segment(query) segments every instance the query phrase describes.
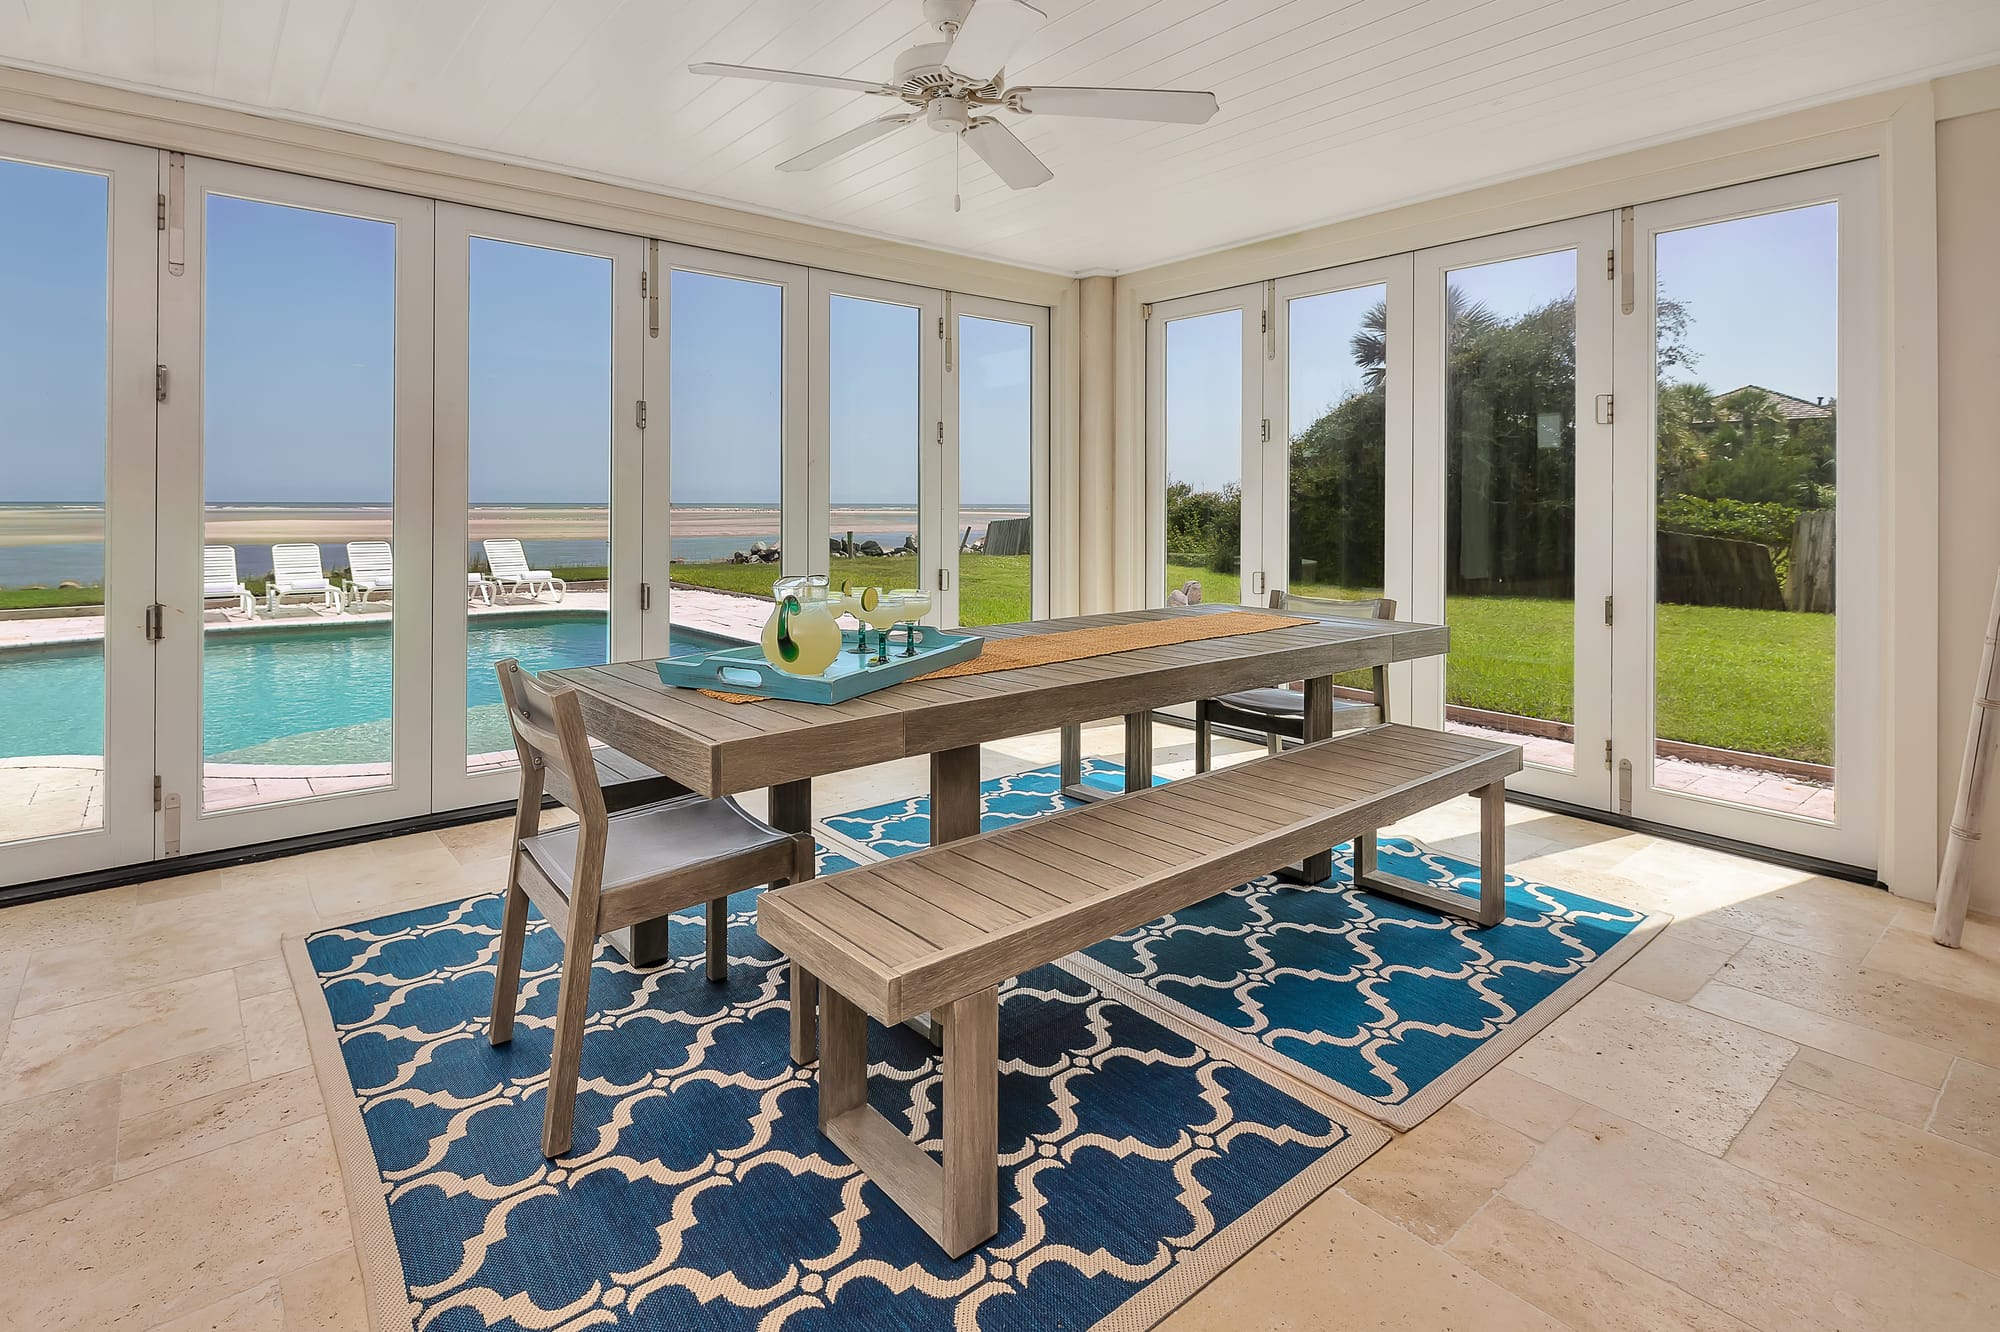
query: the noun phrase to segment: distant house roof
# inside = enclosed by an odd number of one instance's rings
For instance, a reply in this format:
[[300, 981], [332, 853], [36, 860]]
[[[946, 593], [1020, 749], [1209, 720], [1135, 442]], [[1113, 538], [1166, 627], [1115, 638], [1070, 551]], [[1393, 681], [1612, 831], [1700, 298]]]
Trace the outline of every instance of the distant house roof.
[[1747, 389], [1755, 390], [1766, 395], [1772, 400], [1780, 414], [1789, 421], [1831, 419], [1836, 414], [1831, 404], [1806, 400], [1753, 384], [1748, 384], [1713, 394], [1710, 400], [1718, 404]]

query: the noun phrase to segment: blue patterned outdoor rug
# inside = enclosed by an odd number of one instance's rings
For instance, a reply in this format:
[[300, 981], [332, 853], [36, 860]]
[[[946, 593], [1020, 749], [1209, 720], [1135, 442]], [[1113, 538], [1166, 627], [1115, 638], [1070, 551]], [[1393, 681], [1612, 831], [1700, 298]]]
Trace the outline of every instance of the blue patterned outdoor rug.
[[[1061, 964], [1102, 988], [1139, 993], [1159, 1011], [1186, 1020], [1398, 1129], [1412, 1128], [1451, 1100], [1634, 955], [1668, 919], [1509, 875], [1506, 920], [1489, 930], [1352, 888], [1350, 847], [1335, 850], [1335, 872], [1325, 883], [1307, 888], [1264, 877], [1084, 951]], [[928, 800], [921, 797], [827, 818], [825, 825], [879, 855], [896, 856], [929, 844]], [[1071, 806], [1052, 766], [982, 783], [982, 829], [988, 831]], [[1478, 867], [1397, 837], [1379, 843], [1382, 869], [1416, 881], [1449, 887], [1477, 901]], [[1095, 760], [1090, 775], [1099, 784], [1122, 790], [1121, 766]]]
[[[699, 917], [671, 933], [672, 961], [648, 971], [627, 967], [601, 947], [595, 963], [572, 1155], [549, 1163], [539, 1149], [560, 948], [537, 915], [525, 949], [521, 1014], [512, 1045], [495, 1050], [486, 1039], [501, 897], [489, 894], [316, 934], [287, 946], [345, 1176], [376, 1327], [446, 1332], [507, 1328], [745, 1329], [1148, 1328], [1389, 1139], [1385, 1130], [1166, 1019], [1147, 1016], [1072, 974], [1045, 967], [1006, 987], [1001, 999], [1001, 1233], [961, 1260], [951, 1260], [817, 1132], [814, 1071], [789, 1064], [785, 966], [754, 933], [754, 891], [731, 898], [729, 981], [706, 982]], [[871, 1030], [873, 1102], [935, 1153], [940, 1111], [936, 1052], [910, 1031]]]

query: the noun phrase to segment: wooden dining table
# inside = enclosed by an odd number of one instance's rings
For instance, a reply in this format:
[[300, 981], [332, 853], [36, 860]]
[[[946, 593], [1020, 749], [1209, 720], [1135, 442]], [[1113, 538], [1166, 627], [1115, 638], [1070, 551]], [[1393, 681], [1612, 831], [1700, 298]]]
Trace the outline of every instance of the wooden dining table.
[[[935, 845], [979, 832], [981, 744], [1121, 716], [1126, 726], [1124, 787], [1136, 791], [1152, 784], [1151, 720], [1154, 710], [1241, 690], [1303, 681], [1305, 740], [1331, 735], [1335, 675], [1445, 653], [1450, 636], [1444, 626], [1380, 620], [1298, 616], [1305, 623], [1004, 670], [899, 684], [846, 702], [826, 705], [770, 699], [733, 703], [698, 690], [664, 685], [650, 661], [545, 671], [543, 681], [576, 690], [590, 735], [710, 798], [767, 788], [770, 824], [786, 832], [811, 830], [812, 779], [903, 758], [930, 756], [931, 840]], [[963, 629], [992, 640], [1262, 608], [1205, 604]], [[1307, 859], [1302, 873], [1315, 883], [1331, 873], [1331, 852]]]

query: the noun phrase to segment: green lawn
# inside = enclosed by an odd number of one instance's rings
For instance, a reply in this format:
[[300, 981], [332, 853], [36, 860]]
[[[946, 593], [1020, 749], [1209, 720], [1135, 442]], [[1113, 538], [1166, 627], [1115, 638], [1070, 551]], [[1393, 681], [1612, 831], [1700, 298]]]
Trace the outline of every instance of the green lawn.
[[[959, 559], [960, 623], [970, 626], [1022, 621], [1031, 618], [1030, 556], [989, 556], [966, 553]], [[773, 581], [779, 576], [773, 565], [741, 565], [722, 563], [687, 563], [674, 566], [673, 579], [682, 583], [768, 597]], [[831, 558], [830, 578], [834, 586], [849, 580], [855, 587], [874, 586], [889, 588], [914, 586], [918, 578], [918, 557], [911, 554], [877, 557]]]
[[0, 610], [34, 608], [102, 605], [103, 586], [88, 587], [0, 589]]
[[[1834, 682], [1834, 616], [1671, 605], [1659, 607], [1658, 730], [1661, 738], [1820, 763], [1832, 763], [1832, 706]], [[1572, 721], [1573, 604], [1554, 600], [1454, 597], [1447, 601], [1447, 619], [1454, 633], [1447, 673], [1447, 701], [1456, 705], [1562, 721]], [[1168, 587], [1199, 578], [1207, 601], [1238, 600], [1237, 576], [1184, 566], [1168, 566]], [[1338, 597], [1374, 595], [1367, 590], [1301, 587], [1299, 591]]]

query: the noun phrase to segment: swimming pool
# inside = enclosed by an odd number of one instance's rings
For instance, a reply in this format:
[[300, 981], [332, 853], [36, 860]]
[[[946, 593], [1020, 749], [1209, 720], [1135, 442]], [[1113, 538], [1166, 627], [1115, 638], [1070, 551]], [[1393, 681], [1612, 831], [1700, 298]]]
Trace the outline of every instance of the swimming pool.
[[[388, 763], [390, 756], [390, 625], [386, 622], [337, 621], [315, 625], [209, 633], [204, 641], [203, 754], [210, 762], [277, 765]], [[0, 758], [103, 753], [103, 659], [100, 645], [0, 650]], [[492, 664], [511, 655], [531, 672], [598, 663], [607, 659], [607, 620], [603, 613], [549, 611], [474, 618], [468, 625], [467, 678], [469, 755], [512, 748]], [[678, 624], [671, 630], [674, 654], [737, 644], [735, 640]]]

